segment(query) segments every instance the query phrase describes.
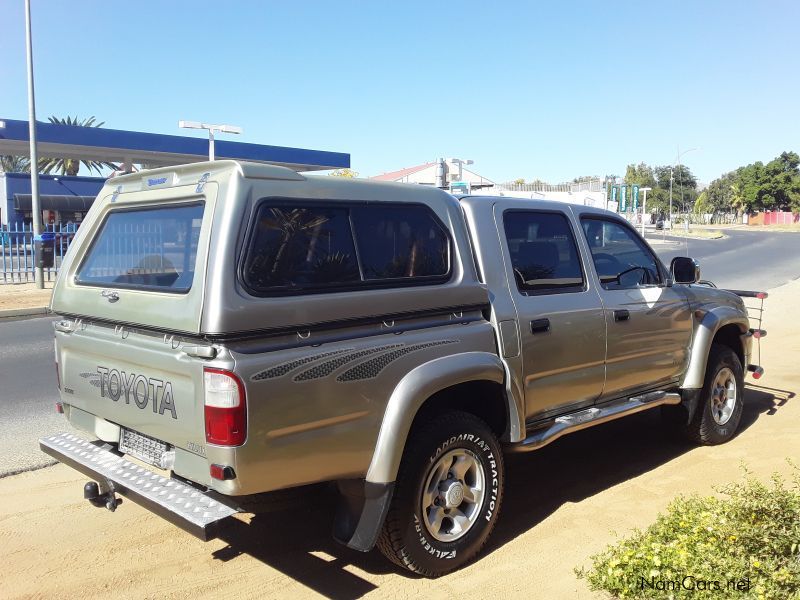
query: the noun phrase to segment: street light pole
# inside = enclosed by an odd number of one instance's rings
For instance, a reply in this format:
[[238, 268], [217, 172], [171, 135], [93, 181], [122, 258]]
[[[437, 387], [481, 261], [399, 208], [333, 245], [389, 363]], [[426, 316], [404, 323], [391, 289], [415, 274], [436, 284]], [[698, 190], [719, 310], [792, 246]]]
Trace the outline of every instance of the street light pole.
[[42, 217], [40, 206], [38, 167], [38, 158], [36, 132], [35, 98], [34, 87], [31, 24], [31, 17], [30, 0], [25, 0], [26, 44], [27, 73], [29, 120], [29, 139], [30, 149], [32, 214], [34, 246], [38, 251], [35, 255], [35, 284], [38, 289], [44, 289], [42, 258], [42, 244], [35, 241], [41, 236], [42, 228]]
[[193, 121], [179, 120], [179, 128], [206, 129], [209, 133], [209, 161], [215, 161], [215, 132], [235, 134], [241, 134], [243, 130], [241, 127], [223, 124], [209, 124]]
[[672, 212], [673, 205], [672, 198], [673, 180], [674, 168], [676, 164], [680, 167], [680, 160], [682, 156], [688, 153], [699, 149], [698, 147], [692, 148], [681, 153], [678, 146], [678, 153], [676, 159], [671, 167], [670, 176], [669, 203], [669, 217], [670, 229], [672, 229], [673, 223], [673, 210]]

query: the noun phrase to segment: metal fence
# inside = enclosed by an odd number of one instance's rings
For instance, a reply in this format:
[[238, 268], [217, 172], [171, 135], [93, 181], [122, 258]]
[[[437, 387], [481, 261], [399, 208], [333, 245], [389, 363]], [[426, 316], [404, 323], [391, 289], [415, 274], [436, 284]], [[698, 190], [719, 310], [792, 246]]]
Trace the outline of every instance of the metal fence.
[[581, 192], [602, 192], [606, 190], [604, 180], [599, 178], [575, 183], [549, 184], [543, 182], [518, 184], [519, 183], [509, 182], [496, 185], [494, 189], [499, 189], [517, 192], [570, 192], [574, 193]]
[[[34, 235], [32, 229], [32, 224], [23, 224], [0, 225], [0, 284], [6, 284], [34, 282], [36, 259], [34, 249]], [[53, 250], [53, 266], [44, 269], [44, 281], [50, 281], [54, 280], [69, 246], [75, 235], [77, 225], [70, 223], [63, 225], [46, 225], [44, 231], [53, 235], [52, 241], [43, 242], [46, 253], [51, 246]]]

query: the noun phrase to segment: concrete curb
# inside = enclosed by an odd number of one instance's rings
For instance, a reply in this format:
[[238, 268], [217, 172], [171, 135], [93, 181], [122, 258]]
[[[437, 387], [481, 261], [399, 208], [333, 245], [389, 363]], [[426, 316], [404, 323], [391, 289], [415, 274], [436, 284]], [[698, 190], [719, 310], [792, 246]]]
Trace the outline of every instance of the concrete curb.
[[41, 307], [37, 307], [14, 309], [4, 309], [0, 310], [0, 319], [13, 317], [45, 315], [49, 313], [49, 309], [46, 305]]

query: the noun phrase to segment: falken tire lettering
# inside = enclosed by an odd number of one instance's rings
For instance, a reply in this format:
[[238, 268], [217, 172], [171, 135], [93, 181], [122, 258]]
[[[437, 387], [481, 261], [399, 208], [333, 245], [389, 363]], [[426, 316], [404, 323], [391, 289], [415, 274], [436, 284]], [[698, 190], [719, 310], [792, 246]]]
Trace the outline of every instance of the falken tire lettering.
[[[484, 519], [489, 523], [494, 517], [497, 504], [499, 485], [497, 462], [488, 443], [478, 436], [464, 433], [452, 437], [436, 449], [429, 460], [429, 464], [433, 464], [444, 451], [457, 442], [467, 441], [473, 443], [484, 452], [491, 474], [491, 488], [489, 497], [484, 506]], [[456, 557], [457, 551], [443, 551], [435, 549], [425, 536], [418, 518], [414, 514], [414, 525], [421, 546], [429, 553], [442, 559], [452, 559]]]

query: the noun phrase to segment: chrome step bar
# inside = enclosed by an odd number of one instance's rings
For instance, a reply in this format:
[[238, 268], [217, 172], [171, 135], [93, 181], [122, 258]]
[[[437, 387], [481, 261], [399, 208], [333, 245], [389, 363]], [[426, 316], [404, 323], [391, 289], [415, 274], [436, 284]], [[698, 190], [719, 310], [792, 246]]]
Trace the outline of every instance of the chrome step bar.
[[155, 473], [81, 437], [70, 433], [61, 433], [39, 439], [42, 451], [98, 482], [104, 491], [121, 494], [204, 541], [216, 538], [220, 524], [238, 511], [203, 492], [191, 486]]
[[507, 448], [511, 451], [525, 452], [539, 449], [565, 435], [599, 424], [663, 405], [672, 405], [679, 404], [682, 400], [680, 394], [661, 391], [656, 391], [603, 405], [593, 407], [558, 417], [530, 431], [529, 435], [521, 442]]

